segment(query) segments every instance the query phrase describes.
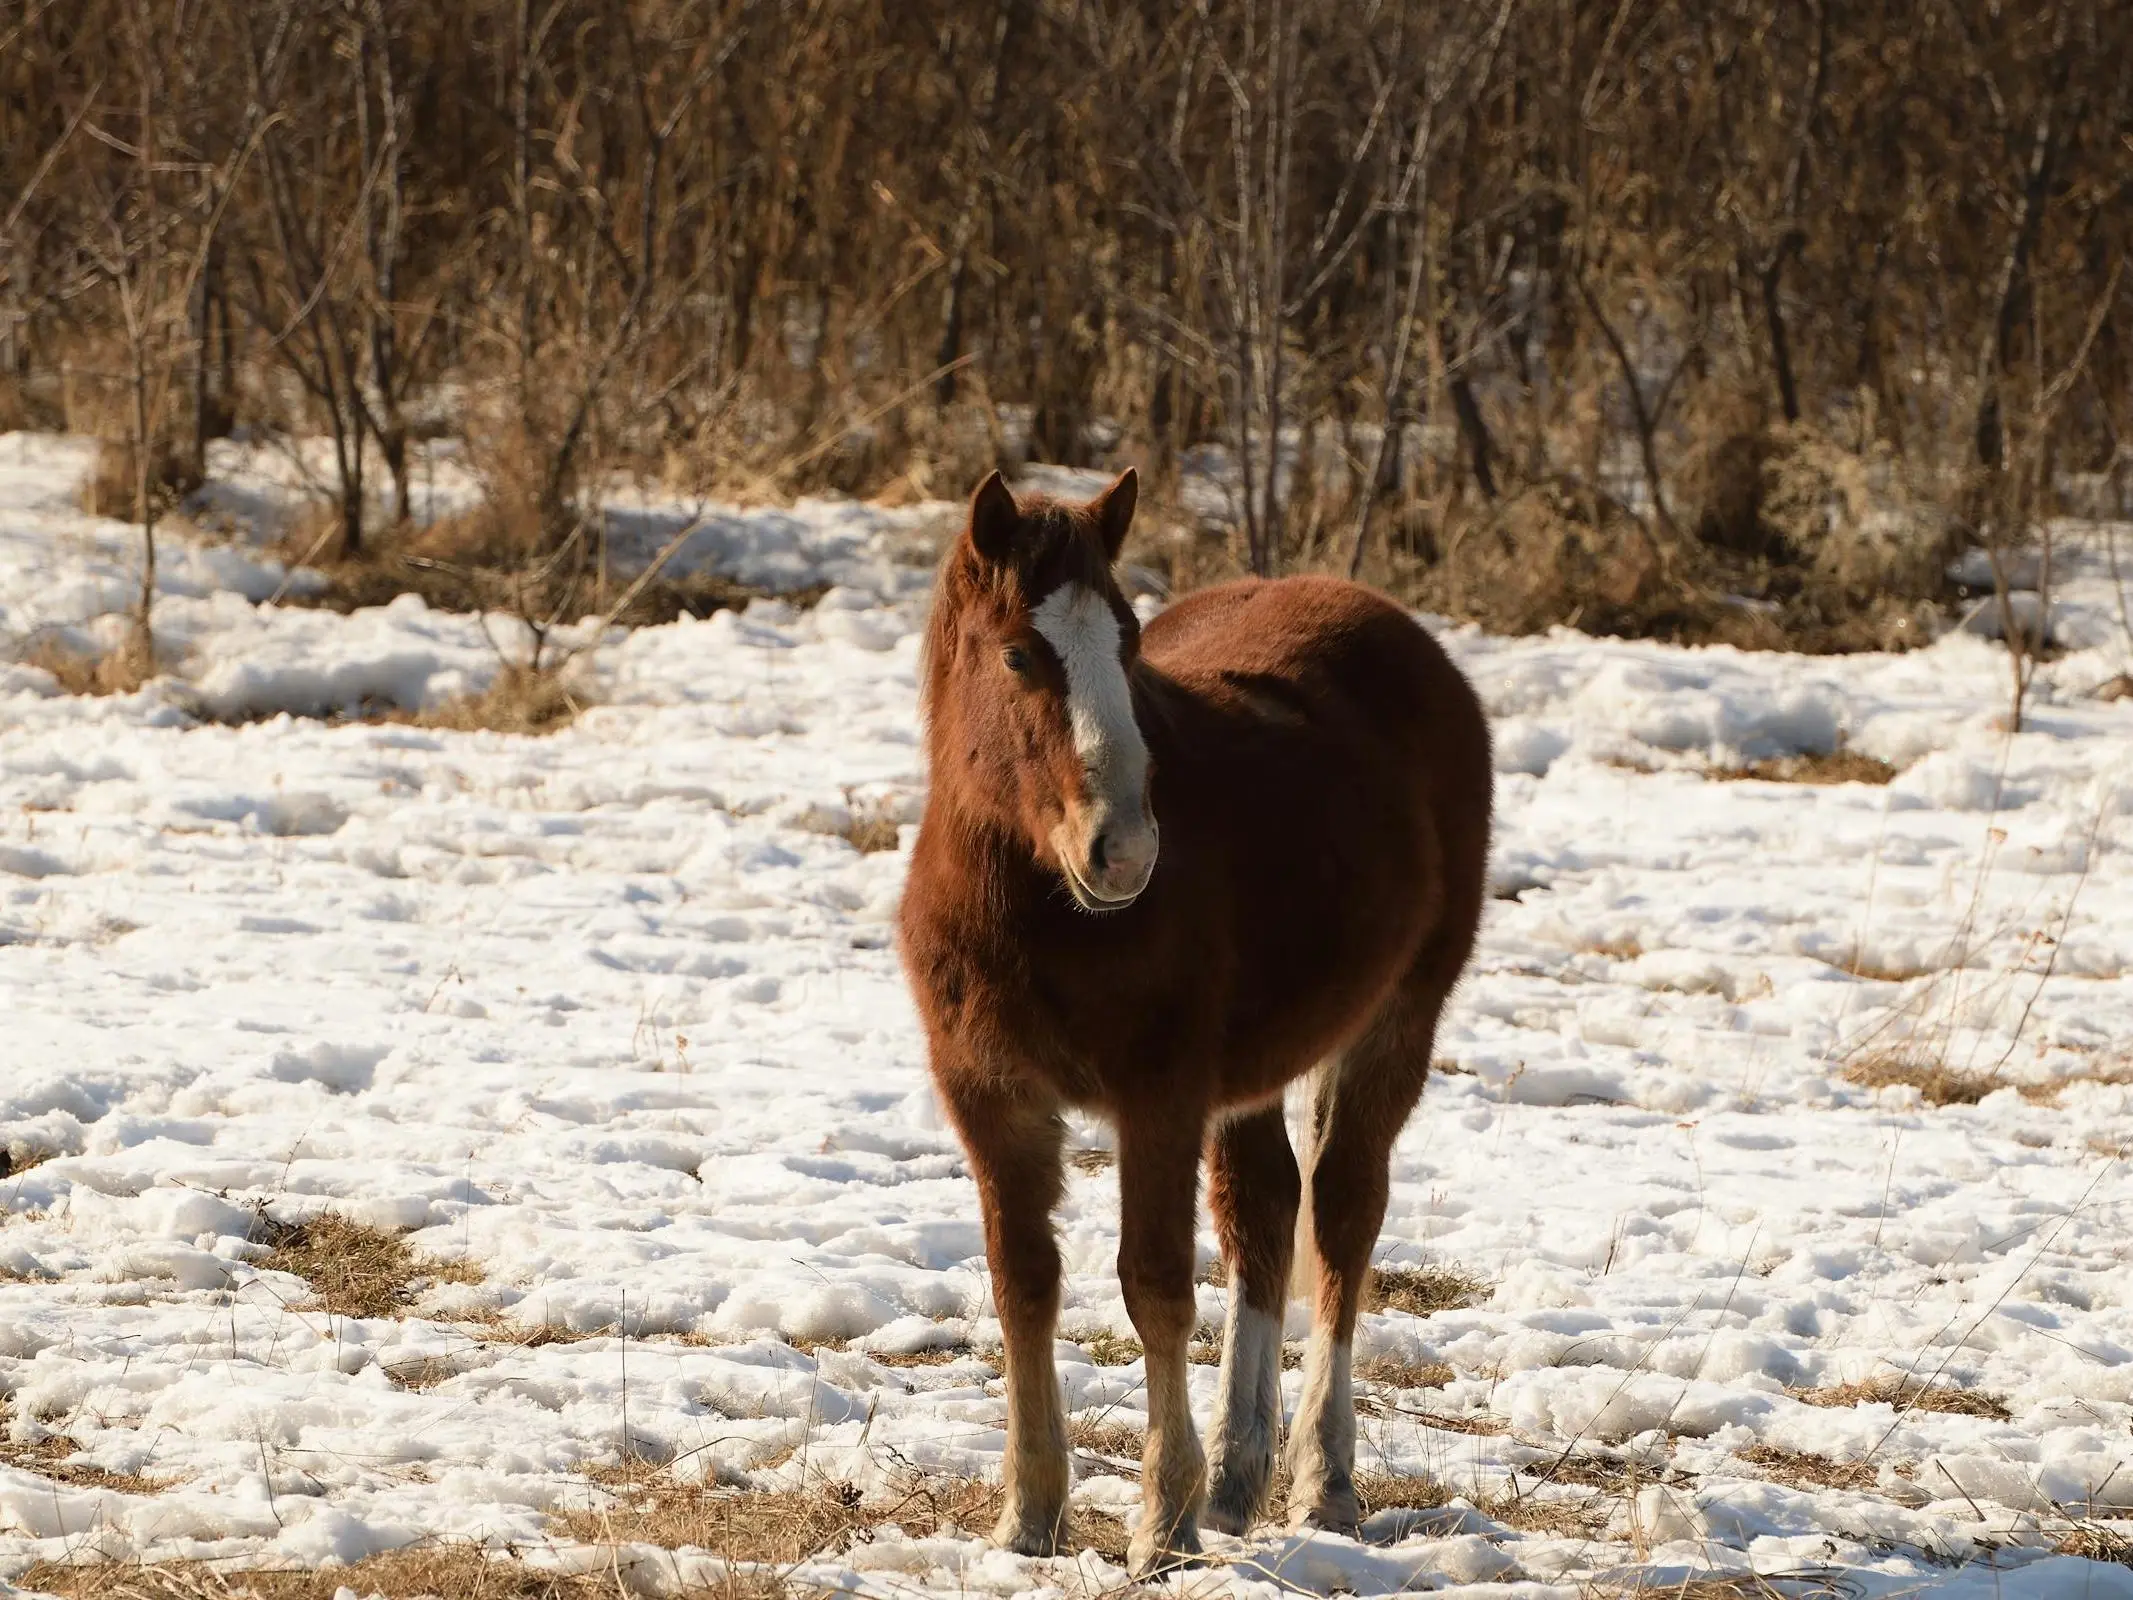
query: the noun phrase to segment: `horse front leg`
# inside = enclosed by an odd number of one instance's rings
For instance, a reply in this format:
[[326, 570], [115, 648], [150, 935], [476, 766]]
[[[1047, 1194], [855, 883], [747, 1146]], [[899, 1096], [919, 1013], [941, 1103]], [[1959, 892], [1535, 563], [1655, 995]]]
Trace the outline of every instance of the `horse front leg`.
[[1141, 1519], [1129, 1545], [1130, 1568], [1143, 1576], [1199, 1554], [1198, 1518], [1205, 1487], [1205, 1462], [1190, 1412], [1187, 1359], [1196, 1319], [1192, 1277], [1199, 1155], [1204, 1118], [1167, 1105], [1124, 1113], [1118, 1118], [1121, 1219], [1119, 1274], [1124, 1301], [1144, 1349], [1149, 1424], [1143, 1454]]
[[1064, 1124], [1049, 1097], [988, 1077], [971, 1081], [940, 1073], [944, 1102], [962, 1139], [980, 1198], [994, 1301], [1002, 1328], [1008, 1408], [1003, 1511], [993, 1537], [998, 1544], [1025, 1556], [1055, 1555], [1065, 1531], [1070, 1460], [1053, 1350], [1060, 1298], [1061, 1266], [1051, 1215], [1062, 1194]]

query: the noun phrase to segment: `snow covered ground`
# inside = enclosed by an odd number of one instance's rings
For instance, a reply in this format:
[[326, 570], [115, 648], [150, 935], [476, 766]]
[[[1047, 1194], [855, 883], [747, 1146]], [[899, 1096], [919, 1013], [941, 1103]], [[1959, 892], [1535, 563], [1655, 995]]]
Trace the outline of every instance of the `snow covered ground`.
[[[820, 502], [721, 517], [695, 560], [835, 583], [811, 612], [774, 604], [615, 638], [582, 664], [594, 709], [540, 740], [300, 717], [373, 699], [418, 706], [481, 684], [497, 660], [477, 621], [401, 603], [352, 616], [258, 602], [305, 581], [228, 544], [166, 550], [161, 623], [171, 674], [129, 698], [67, 699], [35, 668], [0, 665], [0, 1279], [0, 1589], [41, 1561], [209, 1559], [235, 1567], [351, 1562], [428, 1537], [474, 1539], [554, 1569], [614, 1571], [647, 1593], [723, 1581], [712, 1553], [581, 1543], [551, 1513], [601, 1503], [625, 1454], [659, 1476], [757, 1489], [844, 1483], [887, 1505], [919, 1479], [996, 1473], [1004, 1418], [974, 1193], [935, 1106], [889, 936], [905, 856], [846, 842], [853, 816], [914, 821], [923, 788], [912, 681], [927, 576], [893, 555], [928, 515]], [[1439, 1044], [1444, 1066], [1401, 1145], [1381, 1264], [1459, 1270], [1489, 1286], [1467, 1308], [1365, 1318], [1362, 1466], [1447, 1487], [1448, 1510], [1379, 1512], [1362, 1542], [1261, 1532], [1171, 1583], [1195, 1595], [1524, 1584], [1622, 1588], [1749, 1570], [1856, 1595], [2133, 1596], [2133, 1569], [2054, 1553], [2075, 1517], [2105, 1541], [2133, 1510], [2133, 751], [2133, 704], [2086, 697], [2129, 663], [2099, 545], [2073, 528], [2066, 636], [2023, 734], [2000, 733], [2005, 657], [1968, 636], [1905, 657], [1804, 658], [1590, 640], [1446, 634], [1497, 718], [1500, 834], [1484, 945]], [[0, 436], [0, 640], [90, 617], [131, 583], [131, 530], [74, 511], [80, 446]], [[1070, 1270], [1061, 1365], [1077, 1420], [1137, 1427], [1141, 1395], [1115, 1279], [1116, 1189], [1091, 1126], [1060, 1219]], [[1100, 1553], [1030, 1563], [963, 1536], [884, 1529], [785, 1574], [795, 1589], [1098, 1594], [1126, 1580]], [[260, 1267], [263, 1232], [325, 1211], [401, 1231], [421, 1254], [475, 1268], [434, 1278], [398, 1316], [329, 1315], [297, 1276]], [[1844, 746], [1903, 769], [1887, 786], [1721, 781], [1725, 768]], [[1079, 1461], [1076, 1504], [1130, 1518], [1139, 1490], [1101, 1431]], [[1193, 1369], [1204, 1421], [1215, 1369]]]

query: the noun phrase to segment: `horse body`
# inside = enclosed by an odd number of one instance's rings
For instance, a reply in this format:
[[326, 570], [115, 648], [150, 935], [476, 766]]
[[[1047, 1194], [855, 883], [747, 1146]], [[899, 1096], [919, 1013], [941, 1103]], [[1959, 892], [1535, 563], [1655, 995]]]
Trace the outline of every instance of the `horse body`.
[[[1348, 1348], [1386, 1196], [1391, 1143], [1422, 1090], [1437, 1016], [1470, 952], [1483, 896], [1491, 784], [1486, 725], [1470, 687], [1432, 639], [1384, 599], [1325, 578], [1230, 584], [1182, 601], [1140, 632], [1107, 574], [1133, 505], [1131, 475], [1086, 508], [1014, 501], [991, 479], [974, 501], [971, 527], [944, 562], [925, 669], [932, 784], [901, 913], [902, 951], [928, 1032], [932, 1069], [979, 1186], [1007, 1357], [1010, 1422], [1002, 1541], [1030, 1553], [1054, 1548], [1064, 1519], [1067, 1457], [1051, 1352], [1060, 1268], [1048, 1218], [1061, 1193], [1062, 1109], [1089, 1108], [1116, 1124], [1121, 1192], [1120, 1284], [1147, 1355], [1150, 1424], [1134, 1560], [1143, 1570], [1196, 1549], [1206, 1472], [1185, 1400], [1198, 1168], [1203, 1155], [1233, 1291], [1213, 1441], [1212, 1525], [1240, 1533], [1261, 1509], [1278, 1429], [1280, 1336], [1300, 1207], [1316, 1264], [1314, 1334], [1292, 1444], [1292, 1519], [1345, 1529], [1357, 1522]], [[1314, 1071], [1308, 1184], [1288, 1140], [1279, 1098], [1287, 1083]]]
[[1487, 761], [1479, 715], [1434, 727], [1429, 704], [1461, 679], [1425, 634], [1387, 602], [1351, 584], [1299, 579], [1231, 584], [1186, 598], [1147, 628], [1134, 681], [1136, 713], [1153, 757], [1153, 809], [1164, 825], [1161, 867], [1131, 908], [1093, 917], [1079, 908], [1015, 833], [1003, 828], [922, 827], [911, 875], [937, 897], [914, 899], [907, 946], [963, 973], [963, 988], [1016, 1024], [1020, 1054], [1067, 1106], [1110, 1112], [1155, 1101], [1206, 1114], [1269, 1099], [1307, 1066], [1337, 1051], [1378, 1009], [1442, 919], [1445, 858], [1478, 874], [1486, 836], [1439, 840], [1440, 787]]

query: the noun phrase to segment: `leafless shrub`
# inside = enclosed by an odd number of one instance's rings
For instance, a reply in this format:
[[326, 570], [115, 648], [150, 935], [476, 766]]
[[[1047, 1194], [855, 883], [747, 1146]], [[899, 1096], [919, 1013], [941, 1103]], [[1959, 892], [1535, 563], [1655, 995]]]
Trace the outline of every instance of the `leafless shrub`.
[[[838, 0], [778, 19], [735, 0], [567, 0], [435, 8], [213, 0], [84, 0], [27, 12], [0, 55], [0, 99], [20, 112], [0, 144], [0, 410], [131, 441], [142, 540], [162, 506], [140, 484], [190, 481], [210, 438], [238, 425], [325, 440], [336, 556], [353, 558], [410, 521], [410, 439], [443, 426], [461, 435], [499, 523], [495, 567], [545, 565], [602, 610], [596, 502], [617, 475], [685, 492], [958, 494], [997, 457], [1148, 466], [1151, 491], [1191, 483], [1199, 533], [1172, 578], [1297, 568], [1362, 573], [1487, 620], [1822, 648], [1900, 645], [1923, 629], [1950, 539], [2017, 544], [2053, 509], [2063, 468], [2092, 469], [2130, 435], [2125, 261], [2133, 236], [2119, 173], [2133, 87], [2117, 69], [2117, 12], [2096, 0], [1865, 10], [1741, 0], [1656, 7], [1627, 34], [1610, 10], [1399, 0], [1356, 14], [1313, 0], [1150, 12], [956, 1], [927, 10]], [[1955, 116], [1946, 84], [1992, 85]]]
[[1775, 427], [1763, 466], [1762, 521], [1795, 557], [1810, 585], [1832, 592], [1838, 600], [1861, 603], [1883, 596], [1930, 600], [1940, 598], [1947, 585], [1945, 569], [1954, 547], [1954, 530], [1946, 513], [1916, 489], [1893, 444], [1874, 430], [1869, 396], [1848, 440], [1804, 420]]

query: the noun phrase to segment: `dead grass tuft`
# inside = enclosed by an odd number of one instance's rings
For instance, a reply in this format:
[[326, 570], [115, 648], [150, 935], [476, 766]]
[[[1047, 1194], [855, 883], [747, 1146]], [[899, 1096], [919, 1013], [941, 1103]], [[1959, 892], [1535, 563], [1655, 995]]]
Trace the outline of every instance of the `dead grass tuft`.
[[[915, 1537], [932, 1537], [951, 1527], [975, 1534], [989, 1529], [999, 1512], [999, 1486], [969, 1479], [922, 1479], [898, 1497], [867, 1500], [853, 1484], [832, 1482], [809, 1490], [741, 1491], [679, 1482], [664, 1474], [630, 1476], [611, 1471], [592, 1474], [616, 1493], [616, 1503], [604, 1508], [562, 1512], [557, 1519], [571, 1536], [596, 1543], [645, 1542], [669, 1549], [695, 1545], [729, 1560], [790, 1565], [813, 1556], [845, 1549], [875, 1528], [892, 1523]], [[1078, 1508], [1070, 1516], [1067, 1544], [1070, 1549], [1093, 1549], [1116, 1561], [1124, 1556], [1128, 1534], [1122, 1522]]]
[[[628, 574], [600, 574], [592, 561], [538, 556], [529, 532], [507, 528], [486, 512], [374, 537], [353, 560], [322, 554], [321, 537], [330, 545], [334, 532], [315, 520], [301, 519], [278, 544], [275, 554], [293, 568], [299, 565], [322, 574], [326, 582], [313, 593], [285, 595], [283, 603], [341, 612], [386, 605], [403, 593], [419, 594], [428, 608], [458, 613], [505, 612], [536, 617], [600, 616], [621, 600], [634, 581]], [[654, 576], [614, 618], [625, 627], [664, 625], [686, 615], [701, 619], [726, 609], [741, 610], [757, 599], [778, 599], [802, 609], [811, 608], [828, 589], [820, 583], [782, 591], [748, 585], [710, 572]]]
[[1417, 1316], [1471, 1307], [1486, 1299], [1494, 1286], [1487, 1280], [1456, 1265], [1415, 1267], [1374, 1267], [1365, 1301], [1369, 1309], [1398, 1311]]
[[1894, 983], [1903, 983], [1934, 975], [1936, 969], [1914, 965], [1901, 965], [1880, 962], [1854, 953], [1850, 959], [1836, 964], [1838, 970], [1867, 981]]
[[159, 1492], [175, 1480], [141, 1474], [115, 1472], [101, 1467], [69, 1460], [81, 1448], [70, 1438], [59, 1434], [33, 1442], [19, 1442], [8, 1438], [4, 1427], [0, 1427], [0, 1465], [26, 1470], [52, 1482], [75, 1487], [103, 1489], [126, 1494], [145, 1495]]
[[157, 674], [152, 650], [131, 630], [125, 642], [107, 649], [86, 651], [74, 647], [59, 635], [47, 633], [39, 637], [20, 657], [23, 664], [48, 672], [56, 681], [62, 693], [75, 696], [109, 696], [135, 693]]
[[473, 1368], [448, 1358], [431, 1356], [409, 1361], [381, 1365], [386, 1376], [400, 1389], [419, 1392], [430, 1389]]
[[896, 851], [900, 842], [900, 825], [885, 802], [868, 806], [853, 806], [850, 821], [837, 833], [862, 854]]
[[1825, 754], [1801, 754], [1751, 762], [1735, 767], [1715, 767], [1707, 769], [1706, 776], [1715, 781], [1749, 780], [1806, 785], [1834, 785], [1852, 783], [1887, 785], [1900, 770], [1886, 762], [1860, 752], [1841, 748]]
[[1520, 1489], [1514, 1486], [1476, 1500], [1477, 1508], [1496, 1521], [1521, 1532], [1552, 1538], [1591, 1539], [1603, 1533], [1610, 1522], [1614, 1501], [1608, 1496], [1594, 1492], [1548, 1492], [1539, 1486]]
[[[1072, 1150], [1067, 1157], [1068, 1164], [1075, 1170], [1088, 1175], [1098, 1175], [1114, 1167], [1116, 1163], [1115, 1153], [1108, 1149], [1097, 1147], [1085, 1147]], [[1209, 1277], [1208, 1282], [1219, 1281]]]
[[[129, 438], [100, 438], [95, 465], [81, 483], [80, 508], [90, 515], [136, 522], [140, 516], [134, 445]], [[159, 517], [169, 513], [200, 485], [202, 480], [173, 441], [157, 440], [150, 450], [148, 495]]]
[[[2023, 1099], [2033, 1104], [2056, 1106], [2065, 1090], [2077, 1084], [2085, 1084], [2103, 1087], [2124, 1087], [2133, 1084], [2133, 1066], [2122, 1062], [2108, 1067], [2078, 1070], [2043, 1082], [2021, 1084], [2017, 1086]], [[2118, 1150], [2114, 1147], [2107, 1153], [2116, 1154]]]
[[1871, 1490], [1878, 1482], [1878, 1470], [1868, 1462], [1841, 1462], [1816, 1454], [1788, 1450], [1772, 1445], [1758, 1444], [1736, 1453], [1738, 1459], [1757, 1468], [1770, 1480], [1796, 1487], [1812, 1487], [1852, 1490]]
[[1954, 1104], [1975, 1104], [2002, 1085], [1991, 1075], [1965, 1072], [1899, 1049], [1867, 1054], [1849, 1063], [1842, 1073], [1847, 1082], [1872, 1090], [1901, 1086], [1916, 1088], [1927, 1104], [1938, 1107]]
[[1453, 1381], [1456, 1375], [1450, 1366], [1441, 1362], [1419, 1362], [1389, 1357], [1373, 1357], [1355, 1364], [1354, 1376], [1363, 1381], [1400, 1389], [1441, 1388]]
[[1590, 1600], [1854, 1600], [1856, 1588], [1830, 1574], [1810, 1571], [1797, 1574], [1711, 1573], [1682, 1579], [1587, 1585], [1581, 1592]]
[[1397, 1403], [1381, 1395], [1364, 1394], [1356, 1399], [1356, 1409], [1359, 1415], [1372, 1418], [1394, 1416], [1439, 1431], [1479, 1437], [1501, 1436], [1509, 1431], [1509, 1424], [1501, 1418], [1488, 1414], [1455, 1415]]
[[262, 1219], [258, 1232], [271, 1251], [257, 1263], [260, 1267], [290, 1273], [309, 1283], [326, 1312], [353, 1317], [391, 1317], [405, 1314], [419, 1280], [472, 1283], [481, 1281], [480, 1269], [467, 1262], [437, 1260], [416, 1255], [402, 1236], [357, 1222], [334, 1212], [323, 1212], [299, 1224], [280, 1225]]
[[56, 1152], [46, 1149], [34, 1147], [12, 1148], [0, 1145], [0, 1179], [18, 1176], [54, 1158]]
[[1096, 1418], [1069, 1418], [1067, 1425], [1067, 1439], [1074, 1449], [1093, 1455], [1138, 1460], [1145, 1448], [1145, 1431], [1139, 1426]]
[[388, 712], [379, 720], [461, 732], [484, 731], [522, 735], [546, 735], [569, 726], [585, 707], [554, 671], [506, 663], [487, 688], [418, 712]]
[[1355, 1486], [1366, 1515], [1393, 1509], [1434, 1510], [1448, 1503], [1453, 1493], [1444, 1483], [1430, 1476], [1393, 1475], [1356, 1473]]
[[[781, 1342], [810, 1355], [851, 1352], [881, 1367], [903, 1369], [947, 1365], [977, 1356], [977, 1348], [967, 1342], [909, 1352], [884, 1352], [853, 1346], [844, 1339], [811, 1340], [793, 1335], [781, 1335]], [[697, 1335], [681, 1336], [691, 1342], [706, 1344], [712, 1342]]]
[[[144, 1565], [129, 1563], [65, 1564], [40, 1562], [17, 1580], [32, 1590], [76, 1600], [330, 1600], [344, 1588], [386, 1600], [478, 1596], [483, 1600], [614, 1600], [617, 1579], [612, 1569], [567, 1577], [537, 1570], [502, 1555], [491, 1556], [475, 1545], [455, 1542], [420, 1545], [344, 1565], [311, 1570], [267, 1571], [226, 1570], [203, 1562]], [[782, 1591], [777, 1584], [744, 1582], [732, 1586], [721, 1600], [770, 1600]]]
[[1987, 1393], [1924, 1383], [1914, 1377], [1891, 1375], [1857, 1382], [1792, 1391], [1794, 1397], [1807, 1404], [1830, 1408], [1845, 1408], [1864, 1404], [1883, 1403], [1912, 1411], [1977, 1417], [2005, 1421], [2012, 1415], [2003, 1399]]
[[2123, 1520], [2107, 1521], [2092, 1519], [2077, 1519], [2055, 1544], [2056, 1553], [2133, 1567], [2133, 1522]]
[[1140, 1342], [1134, 1338], [1114, 1333], [1107, 1329], [1090, 1329], [1076, 1332], [1062, 1333], [1061, 1337], [1081, 1347], [1094, 1365], [1108, 1367], [1128, 1365], [1142, 1358], [1144, 1351]]

